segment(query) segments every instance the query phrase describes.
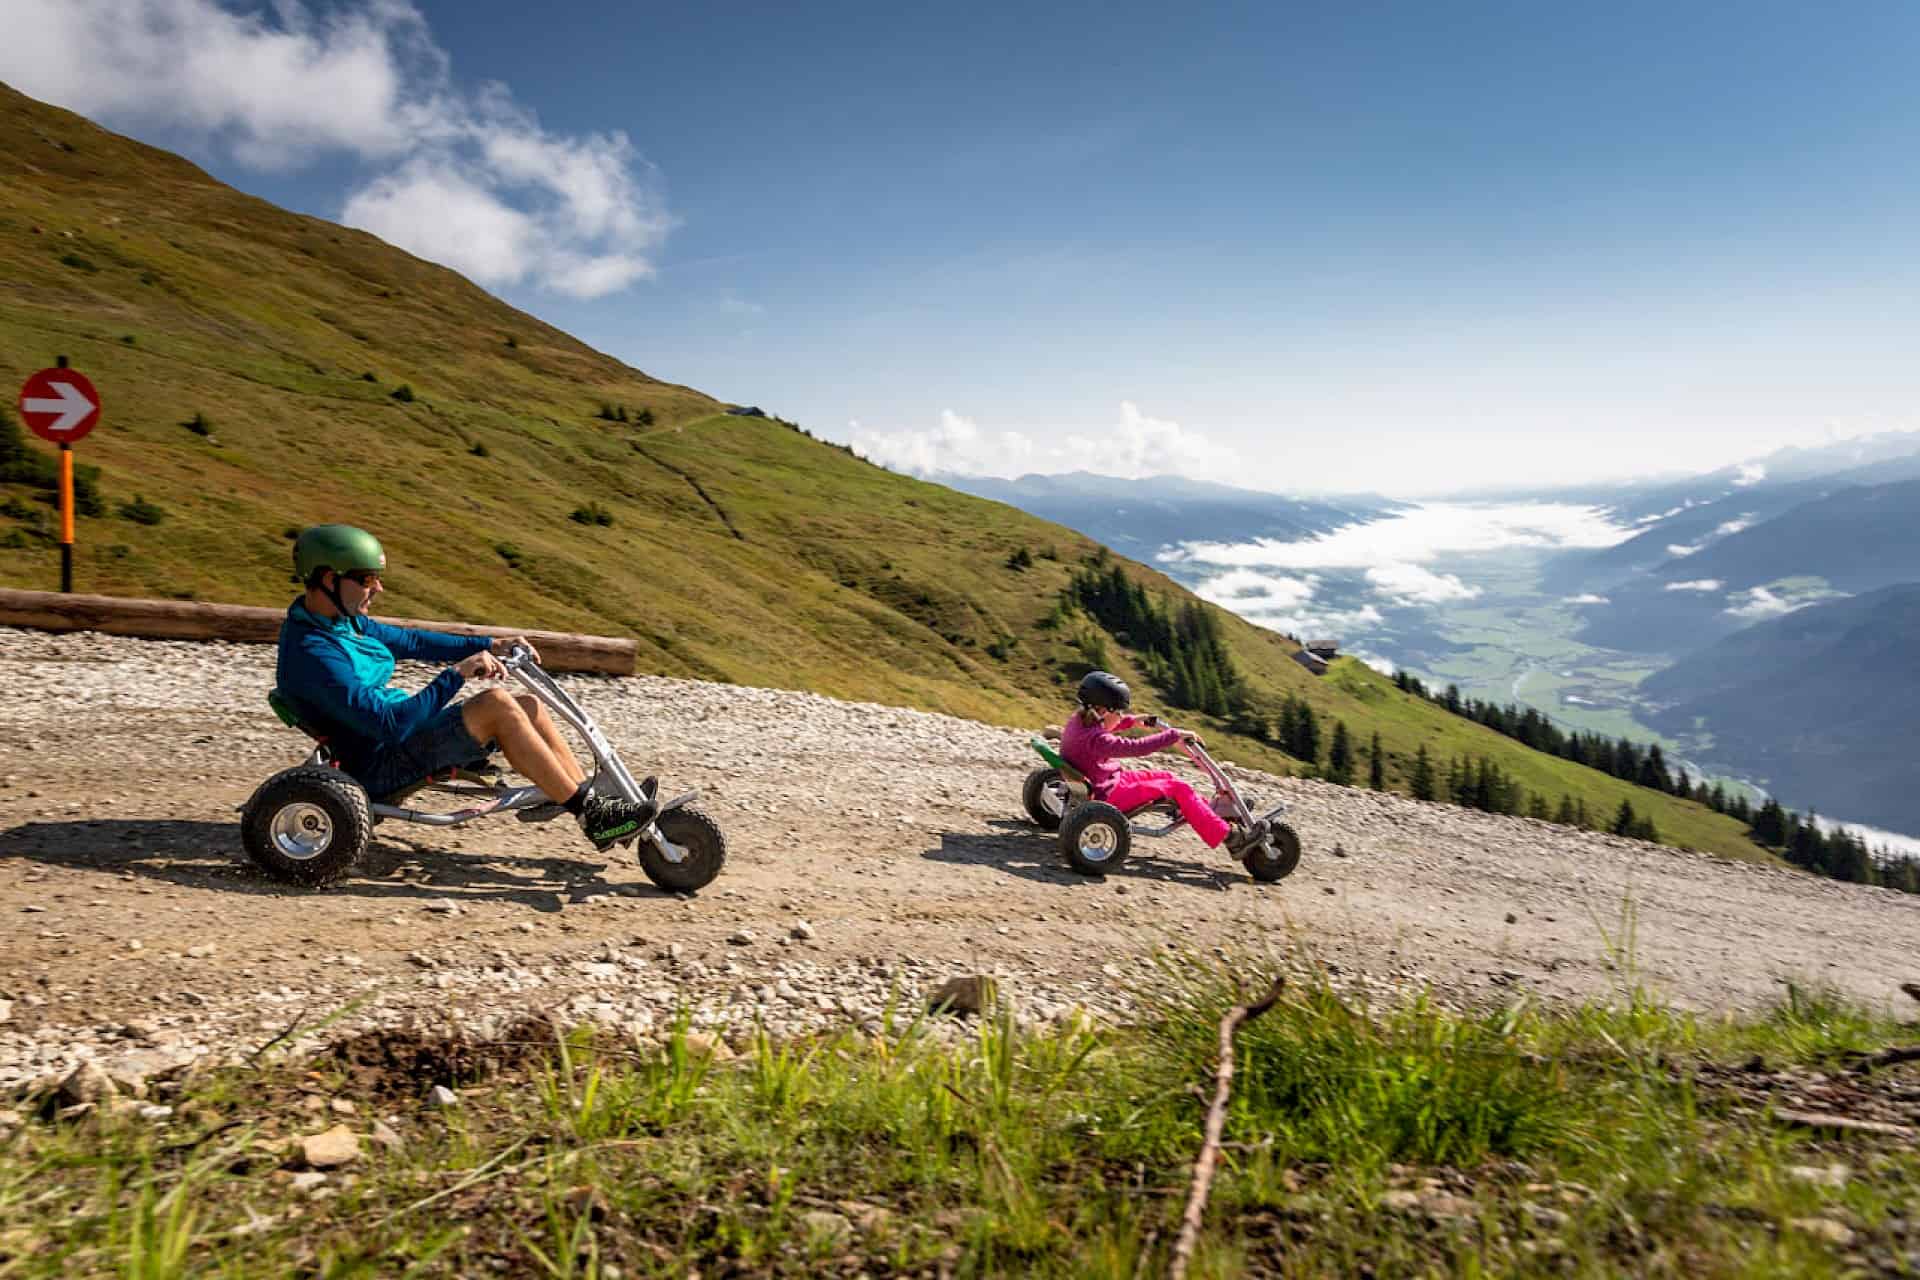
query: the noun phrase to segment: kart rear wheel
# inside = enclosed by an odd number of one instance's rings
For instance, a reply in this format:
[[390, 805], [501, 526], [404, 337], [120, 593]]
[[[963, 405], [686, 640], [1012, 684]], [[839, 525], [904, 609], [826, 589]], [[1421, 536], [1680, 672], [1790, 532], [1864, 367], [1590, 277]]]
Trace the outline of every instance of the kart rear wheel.
[[1272, 826], [1267, 838], [1247, 850], [1242, 860], [1247, 871], [1257, 881], [1269, 883], [1283, 879], [1296, 868], [1301, 857], [1302, 847], [1296, 831], [1285, 822], [1275, 822]]
[[655, 824], [662, 838], [684, 851], [685, 855], [681, 861], [669, 861], [644, 834], [637, 842], [639, 862], [647, 875], [658, 887], [671, 892], [695, 892], [711, 883], [722, 870], [726, 849], [724, 835], [715, 821], [699, 809], [683, 806], [660, 815]]
[[1058, 830], [1068, 807], [1068, 792], [1059, 770], [1050, 766], [1032, 771], [1025, 779], [1022, 798], [1026, 813], [1035, 824], [1048, 831]]
[[334, 883], [348, 875], [368, 846], [373, 825], [366, 792], [354, 779], [332, 768], [301, 766], [274, 775], [260, 786], [242, 809], [242, 843], [251, 861], [270, 877], [294, 885], [317, 886]]
[[1089, 802], [1076, 807], [1061, 822], [1059, 836], [1062, 851], [1075, 871], [1089, 875], [1100, 875], [1112, 871], [1124, 861], [1130, 851], [1131, 831], [1127, 817], [1117, 807], [1101, 802]]

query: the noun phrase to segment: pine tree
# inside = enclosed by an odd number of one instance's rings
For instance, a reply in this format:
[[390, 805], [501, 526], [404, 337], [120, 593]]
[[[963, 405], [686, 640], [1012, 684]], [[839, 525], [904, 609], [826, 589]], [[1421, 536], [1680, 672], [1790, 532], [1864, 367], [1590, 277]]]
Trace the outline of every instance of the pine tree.
[[1423, 742], [1418, 749], [1409, 781], [1410, 793], [1415, 800], [1431, 801], [1435, 799], [1435, 778], [1430, 756], [1426, 746]]
[[1777, 801], [1770, 797], [1751, 818], [1751, 835], [1756, 842], [1766, 847], [1783, 847], [1787, 841], [1786, 815]]
[[1559, 806], [1552, 821], [1565, 826], [1574, 826], [1579, 824], [1572, 798], [1569, 794], [1563, 793]]
[[1628, 799], [1624, 797], [1609, 829], [1612, 834], [1620, 836], [1628, 835], [1633, 829], [1635, 822], [1635, 813]]
[[1537, 792], [1529, 792], [1527, 803], [1527, 816], [1534, 819], [1544, 821], [1549, 820], [1549, 811], [1546, 799]]
[[1383, 753], [1379, 735], [1377, 731], [1371, 737], [1370, 752], [1369, 777], [1368, 782], [1369, 788], [1375, 791], [1383, 791], [1385, 787]]
[[1326, 777], [1330, 781], [1345, 786], [1353, 783], [1354, 764], [1348, 730], [1343, 720], [1336, 720], [1329, 751]]
[[1673, 788], [1672, 779], [1665, 767], [1664, 760], [1660, 747], [1657, 743], [1650, 746], [1645, 756], [1640, 762], [1635, 779], [1640, 785], [1663, 792], [1670, 792]]

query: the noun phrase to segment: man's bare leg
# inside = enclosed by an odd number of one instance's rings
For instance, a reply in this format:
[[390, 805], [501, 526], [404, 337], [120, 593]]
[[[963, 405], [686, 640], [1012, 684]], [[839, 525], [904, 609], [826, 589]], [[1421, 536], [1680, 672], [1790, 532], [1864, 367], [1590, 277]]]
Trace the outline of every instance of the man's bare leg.
[[545, 704], [531, 695], [515, 695], [515, 700], [549, 748], [567, 770], [575, 786], [586, 780], [587, 776]]
[[494, 688], [483, 691], [461, 705], [464, 726], [477, 742], [496, 741], [512, 766], [534, 783], [550, 800], [561, 804], [572, 798], [585, 776], [562, 741], [558, 753], [515, 698], [502, 689]]

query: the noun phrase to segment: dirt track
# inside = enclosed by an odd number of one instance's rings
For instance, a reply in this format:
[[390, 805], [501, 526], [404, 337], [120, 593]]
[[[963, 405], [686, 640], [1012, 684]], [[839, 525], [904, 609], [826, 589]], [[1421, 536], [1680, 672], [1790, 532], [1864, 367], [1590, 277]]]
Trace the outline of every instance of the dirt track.
[[352, 1006], [338, 1027], [400, 1020], [482, 1022], [554, 1007], [647, 1032], [685, 1001], [715, 1030], [875, 1022], [891, 996], [906, 1005], [947, 975], [996, 971], [1024, 1017], [1056, 1017], [1077, 1002], [1116, 1010], [1162, 944], [1315, 954], [1343, 983], [1379, 992], [1431, 982], [1449, 999], [1474, 1000], [1515, 988], [1560, 998], [1609, 994], [1631, 978], [1695, 1008], [1761, 1004], [1791, 980], [1828, 985], [1875, 1005], [1906, 1002], [1897, 985], [1920, 977], [1920, 899], [1364, 791], [1254, 776], [1251, 792], [1288, 800], [1308, 851], [1298, 873], [1265, 887], [1189, 836], [1136, 844], [1136, 859], [1103, 881], [1074, 876], [1019, 814], [1019, 782], [1034, 761], [1022, 734], [927, 714], [797, 694], [655, 679], [568, 679], [638, 772], [661, 773], [666, 791], [697, 785], [731, 842], [727, 872], [694, 900], [657, 893], [628, 859], [597, 856], [570, 825], [488, 821], [453, 832], [382, 824], [361, 875], [326, 892], [288, 891], [253, 874], [241, 854], [234, 811], [259, 781], [304, 752], [265, 706], [272, 650], [0, 631], [0, 1015], [0, 1090], [89, 1056], [224, 1054]]

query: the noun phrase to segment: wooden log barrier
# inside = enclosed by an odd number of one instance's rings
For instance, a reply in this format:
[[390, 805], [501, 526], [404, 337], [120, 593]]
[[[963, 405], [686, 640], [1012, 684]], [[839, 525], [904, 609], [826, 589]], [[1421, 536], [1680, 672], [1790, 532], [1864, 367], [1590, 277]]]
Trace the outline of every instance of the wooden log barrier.
[[[286, 609], [187, 601], [128, 598], [0, 588], [0, 625], [51, 631], [92, 631], [136, 637], [248, 643], [276, 643]], [[382, 617], [392, 625], [466, 635], [506, 636], [523, 635], [539, 650], [544, 668], [553, 671], [633, 675], [637, 666], [637, 641], [630, 639], [469, 624]]]

